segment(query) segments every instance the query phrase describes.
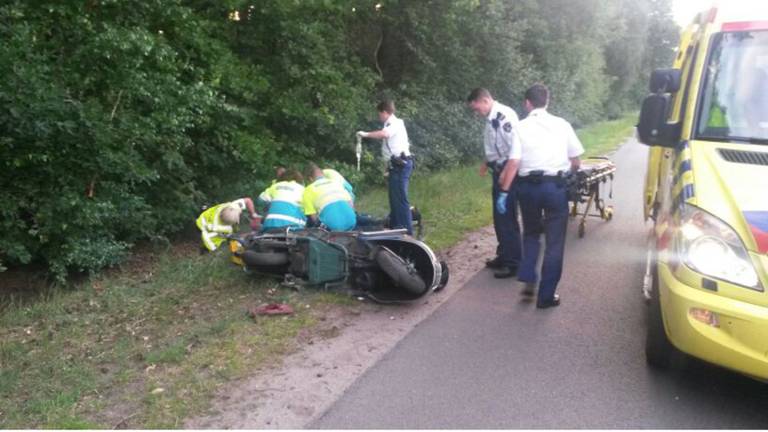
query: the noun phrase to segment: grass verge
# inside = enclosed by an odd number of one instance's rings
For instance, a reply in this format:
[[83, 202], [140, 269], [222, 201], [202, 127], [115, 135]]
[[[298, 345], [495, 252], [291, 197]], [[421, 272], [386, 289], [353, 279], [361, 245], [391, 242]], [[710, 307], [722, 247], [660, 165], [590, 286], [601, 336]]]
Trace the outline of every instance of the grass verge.
[[[226, 253], [198, 256], [196, 245], [184, 244], [163, 252], [138, 257], [119, 271], [91, 279], [73, 288], [54, 288], [33, 302], [5, 301], [0, 314], [0, 429], [53, 428], [180, 428], [184, 419], [205, 409], [216, 391], [230, 380], [246, 376], [258, 368], [269, 367], [292, 349], [297, 334], [315, 329], [324, 310], [334, 307], [355, 307], [355, 302], [346, 297], [311, 291], [297, 292], [279, 287], [276, 282], [247, 275], [228, 262]], [[410, 186], [411, 201], [421, 208], [426, 225], [425, 240], [438, 251], [457, 243], [465, 232], [491, 224], [490, 179], [479, 177], [474, 166], [421, 176], [418, 171]], [[630, 133], [634, 115], [600, 124], [578, 131], [589, 155], [605, 154]], [[246, 312], [249, 306], [274, 302], [290, 303], [296, 311], [295, 315], [252, 319]], [[358, 207], [374, 214], [385, 214], [388, 208], [386, 190], [376, 189], [359, 198]]]

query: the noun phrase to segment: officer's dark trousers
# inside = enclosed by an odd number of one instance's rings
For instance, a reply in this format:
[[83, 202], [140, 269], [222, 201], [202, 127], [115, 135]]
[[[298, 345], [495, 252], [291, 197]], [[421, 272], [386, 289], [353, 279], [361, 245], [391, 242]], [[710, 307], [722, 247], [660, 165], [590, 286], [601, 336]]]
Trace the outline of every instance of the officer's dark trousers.
[[412, 222], [410, 206], [408, 199], [408, 191], [409, 181], [413, 168], [413, 161], [408, 159], [403, 167], [394, 167], [389, 170], [388, 181], [388, 186], [390, 210], [390, 222], [391, 228], [406, 228], [409, 234], [412, 234]]
[[494, 172], [492, 176], [493, 183], [492, 192], [492, 203], [494, 227], [498, 243], [496, 253], [503, 264], [514, 268], [518, 268], [521, 258], [521, 246], [520, 229], [517, 214], [517, 202], [514, 184], [510, 190], [507, 202], [507, 212], [501, 215], [496, 208], [496, 201], [500, 191], [498, 183], [499, 175]]
[[565, 186], [552, 181], [544, 181], [537, 183], [525, 181], [521, 178], [516, 181], [523, 223], [523, 258], [518, 273], [518, 279], [524, 282], [535, 283], [537, 279], [536, 266], [540, 249], [540, 236], [543, 232], [545, 239], [545, 247], [539, 286], [538, 303], [551, 301], [562, 273], [565, 239], [569, 214], [566, 190]]

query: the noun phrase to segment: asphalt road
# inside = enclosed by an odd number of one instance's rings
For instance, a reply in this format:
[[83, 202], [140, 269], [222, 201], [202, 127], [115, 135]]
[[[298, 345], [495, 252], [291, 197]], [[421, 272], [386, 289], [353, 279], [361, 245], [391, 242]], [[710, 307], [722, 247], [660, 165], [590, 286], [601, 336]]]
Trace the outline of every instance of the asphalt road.
[[641, 196], [647, 148], [633, 141], [626, 144], [612, 157], [618, 168], [613, 188], [614, 219], [608, 223], [597, 218], [588, 219], [586, 238], [577, 238], [577, 223], [571, 223], [567, 240], [565, 273], [558, 289], [563, 303], [558, 308], [538, 310], [520, 296], [520, 283], [494, 279], [490, 270], [481, 272], [370, 369], [322, 416], [309, 428], [750, 428], [768, 428], [768, 386], [692, 359], [683, 370], [657, 371], [646, 366], [643, 349], [645, 309], [640, 289], [644, 267], [644, 234], [646, 230], [642, 219]]

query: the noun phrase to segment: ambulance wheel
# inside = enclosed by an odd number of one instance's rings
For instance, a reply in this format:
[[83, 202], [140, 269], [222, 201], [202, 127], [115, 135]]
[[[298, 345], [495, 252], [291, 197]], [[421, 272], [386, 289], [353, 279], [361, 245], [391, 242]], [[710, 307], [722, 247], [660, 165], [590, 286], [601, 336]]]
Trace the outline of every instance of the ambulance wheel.
[[258, 252], [251, 250], [247, 250], [242, 253], [242, 258], [246, 265], [251, 266], [263, 267], [264, 266], [279, 266], [287, 264], [289, 261], [288, 252], [277, 252], [273, 251], [267, 252]]
[[585, 230], [586, 230], [584, 221], [582, 221], [579, 225], [578, 232], [578, 236], [579, 238], [583, 238], [585, 234]]
[[606, 208], [604, 212], [604, 218], [607, 222], [608, 221], [612, 220], [613, 214], [613, 208], [614, 207], [610, 206]]
[[658, 276], [655, 267], [652, 274], [652, 284], [651, 299], [647, 306], [646, 339], [645, 349], [646, 361], [651, 367], [662, 369], [667, 369], [679, 363], [683, 360], [683, 356], [681, 352], [674, 347], [667, 337], [664, 326], [658, 287]]
[[385, 247], [381, 247], [376, 253], [375, 260], [378, 265], [385, 274], [391, 278], [395, 285], [407, 291], [412, 294], [420, 295], [424, 293], [427, 288], [425, 283], [416, 270], [393, 252]]

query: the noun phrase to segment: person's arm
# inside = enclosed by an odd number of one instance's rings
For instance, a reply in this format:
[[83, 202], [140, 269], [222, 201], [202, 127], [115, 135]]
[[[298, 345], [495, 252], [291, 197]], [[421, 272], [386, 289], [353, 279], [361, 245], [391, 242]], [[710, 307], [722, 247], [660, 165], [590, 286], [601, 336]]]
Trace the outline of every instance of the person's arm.
[[509, 159], [506, 164], [500, 176], [499, 181], [499, 185], [501, 192], [508, 192], [515, 177], [517, 173], [519, 166], [520, 159]]
[[570, 158], [571, 166], [571, 172], [575, 173], [579, 171], [581, 161], [579, 156], [574, 157]]
[[362, 131], [358, 131], [358, 135], [365, 138], [378, 139], [385, 139], [390, 137], [389, 131], [385, 129], [373, 131], [368, 132]]
[[482, 178], [483, 177], [487, 175], [488, 167], [486, 163], [484, 162], [482, 162], [479, 169], [479, 174]]
[[242, 199], [244, 200], [244, 201], [250, 217], [251, 219], [255, 219], [259, 216], [255, 210], [254, 204], [251, 198], [247, 197], [246, 197]]
[[584, 152], [584, 148], [574, 130], [570, 124], [567, 124], [567, 146], [568, 156], [571, 163], [571, 172], [577, 172], [580, 167], [580, 157]]

